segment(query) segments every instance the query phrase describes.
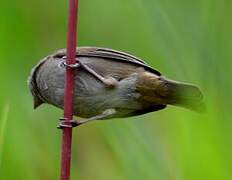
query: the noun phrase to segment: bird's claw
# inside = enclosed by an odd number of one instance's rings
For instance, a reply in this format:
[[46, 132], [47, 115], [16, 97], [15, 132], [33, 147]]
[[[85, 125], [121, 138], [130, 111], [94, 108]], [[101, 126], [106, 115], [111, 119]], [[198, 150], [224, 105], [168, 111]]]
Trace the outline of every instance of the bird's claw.
[[61, 67], [67, 67], [73, 69], [77, 68], [81, 66], [80, 63], [77, 62], [73, 64], [67, 64], [65, 60], [64, 60], [60, 62], [58, 66]]
[[67, 120], [67, 118], [60, 118], [59, 120], [61, 121], [57, 127], [59, 129], [69, 128], [73, 128], [78, 126], [82, 124], [81, 122], [74, 120]]

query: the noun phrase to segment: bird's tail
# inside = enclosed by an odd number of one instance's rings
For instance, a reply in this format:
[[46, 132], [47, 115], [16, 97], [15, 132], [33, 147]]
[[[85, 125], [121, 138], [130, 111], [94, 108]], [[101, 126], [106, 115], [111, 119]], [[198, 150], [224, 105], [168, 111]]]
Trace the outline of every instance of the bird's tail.
[[161, 91], [166, 93], [161, 94], [162, 98], [164, 98], [167, 103], [168, 104], [180, 106], [190, 109], [195, 110], [199, 112], [201, 112], [205, 110], [205, 106], [203, 102], [203, 97], [202, 93], [198, 87], [194, 85], [190, 84], [173, 81], [171, 80], [163, 79], [161, 84], [163, 91]]

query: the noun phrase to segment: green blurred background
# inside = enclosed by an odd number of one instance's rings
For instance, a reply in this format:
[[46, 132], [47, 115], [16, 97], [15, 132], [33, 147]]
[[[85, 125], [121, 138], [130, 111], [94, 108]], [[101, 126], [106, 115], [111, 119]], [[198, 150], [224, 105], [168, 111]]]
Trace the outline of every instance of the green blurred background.
[[[231, 110], [232, 102], [231, 95], [232, 89], [231, 74], [232, 43], [231, 39], [232, 25], [232, 0], [103, 0], [80, 0], [79, 29], [78, 44], [82, 46], [97, 46], [113, 48], [133, 54], [141, 58], [168, 77], [174, 79], [198, 84], [204, 93], [208, 111], [205, 115], [200, 115], [182, 108], [170, 107], [162, 111], [132, 118], [89, 123], [74, 130], [72, 169], [72, 179], [93, 180], [219, 180], [227, 180], [232, 179], [232, 131]], [[60, 147], [61, 131], [56, 129], [58, 118], [62, 116], [62, 111], [48, 105], [43, 105], [35, 111], [32, 108], [32, 98], [26, 83], [31, 68], [43, 57], [66, 45], [67, 1], [63, 0], [17, 1], [1, 1], [0, 12], [0, 126], [0, 180], [51, 180], [59, 179]]]

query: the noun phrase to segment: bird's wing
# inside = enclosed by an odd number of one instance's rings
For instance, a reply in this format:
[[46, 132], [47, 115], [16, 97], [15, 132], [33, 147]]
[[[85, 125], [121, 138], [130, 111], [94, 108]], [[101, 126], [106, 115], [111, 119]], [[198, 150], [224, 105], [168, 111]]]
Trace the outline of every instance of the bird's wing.
[[[110, 49], [106, 48], [90, 47], [78, 47], [76, 53], [77, 51], [77, 56], [82, 57], [102, 57], [108, 59], [127, 62], [129, 63], [136, 64], [143, 67], [147, 70], [159, 76], [161, 76], [161, 73], [153, 68], [151, 67], [142, 60], [136, 57], [129, 54], [123, 52]], [[66, 55], [66, 51], [67, 50], [63, 49], [59, 51], [53, 56], [59, 57], [64, 56]]]

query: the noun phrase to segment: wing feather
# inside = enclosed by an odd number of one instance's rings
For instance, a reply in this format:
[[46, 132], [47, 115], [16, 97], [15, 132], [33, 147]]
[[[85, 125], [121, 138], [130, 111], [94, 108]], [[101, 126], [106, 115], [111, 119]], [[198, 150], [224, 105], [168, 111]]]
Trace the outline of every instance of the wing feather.
[[[121, 61], [125, 61], [129, 63], [136, 64], [143, 67], [147, 70], [159, 76], [161, 76], [161, 73], [153, 68], [147, 64], [142, 60], [136, 57], [126, 53], [119, 51], [114, 50], [107, 48], [88, 47], [78, 47], [76, 53], [77, 51], [77, 57], [99, 57], [114, 60]], [[63, 49], [54, 54], [54, 57], [62, 57], [66, 55], [66, 49]]]

